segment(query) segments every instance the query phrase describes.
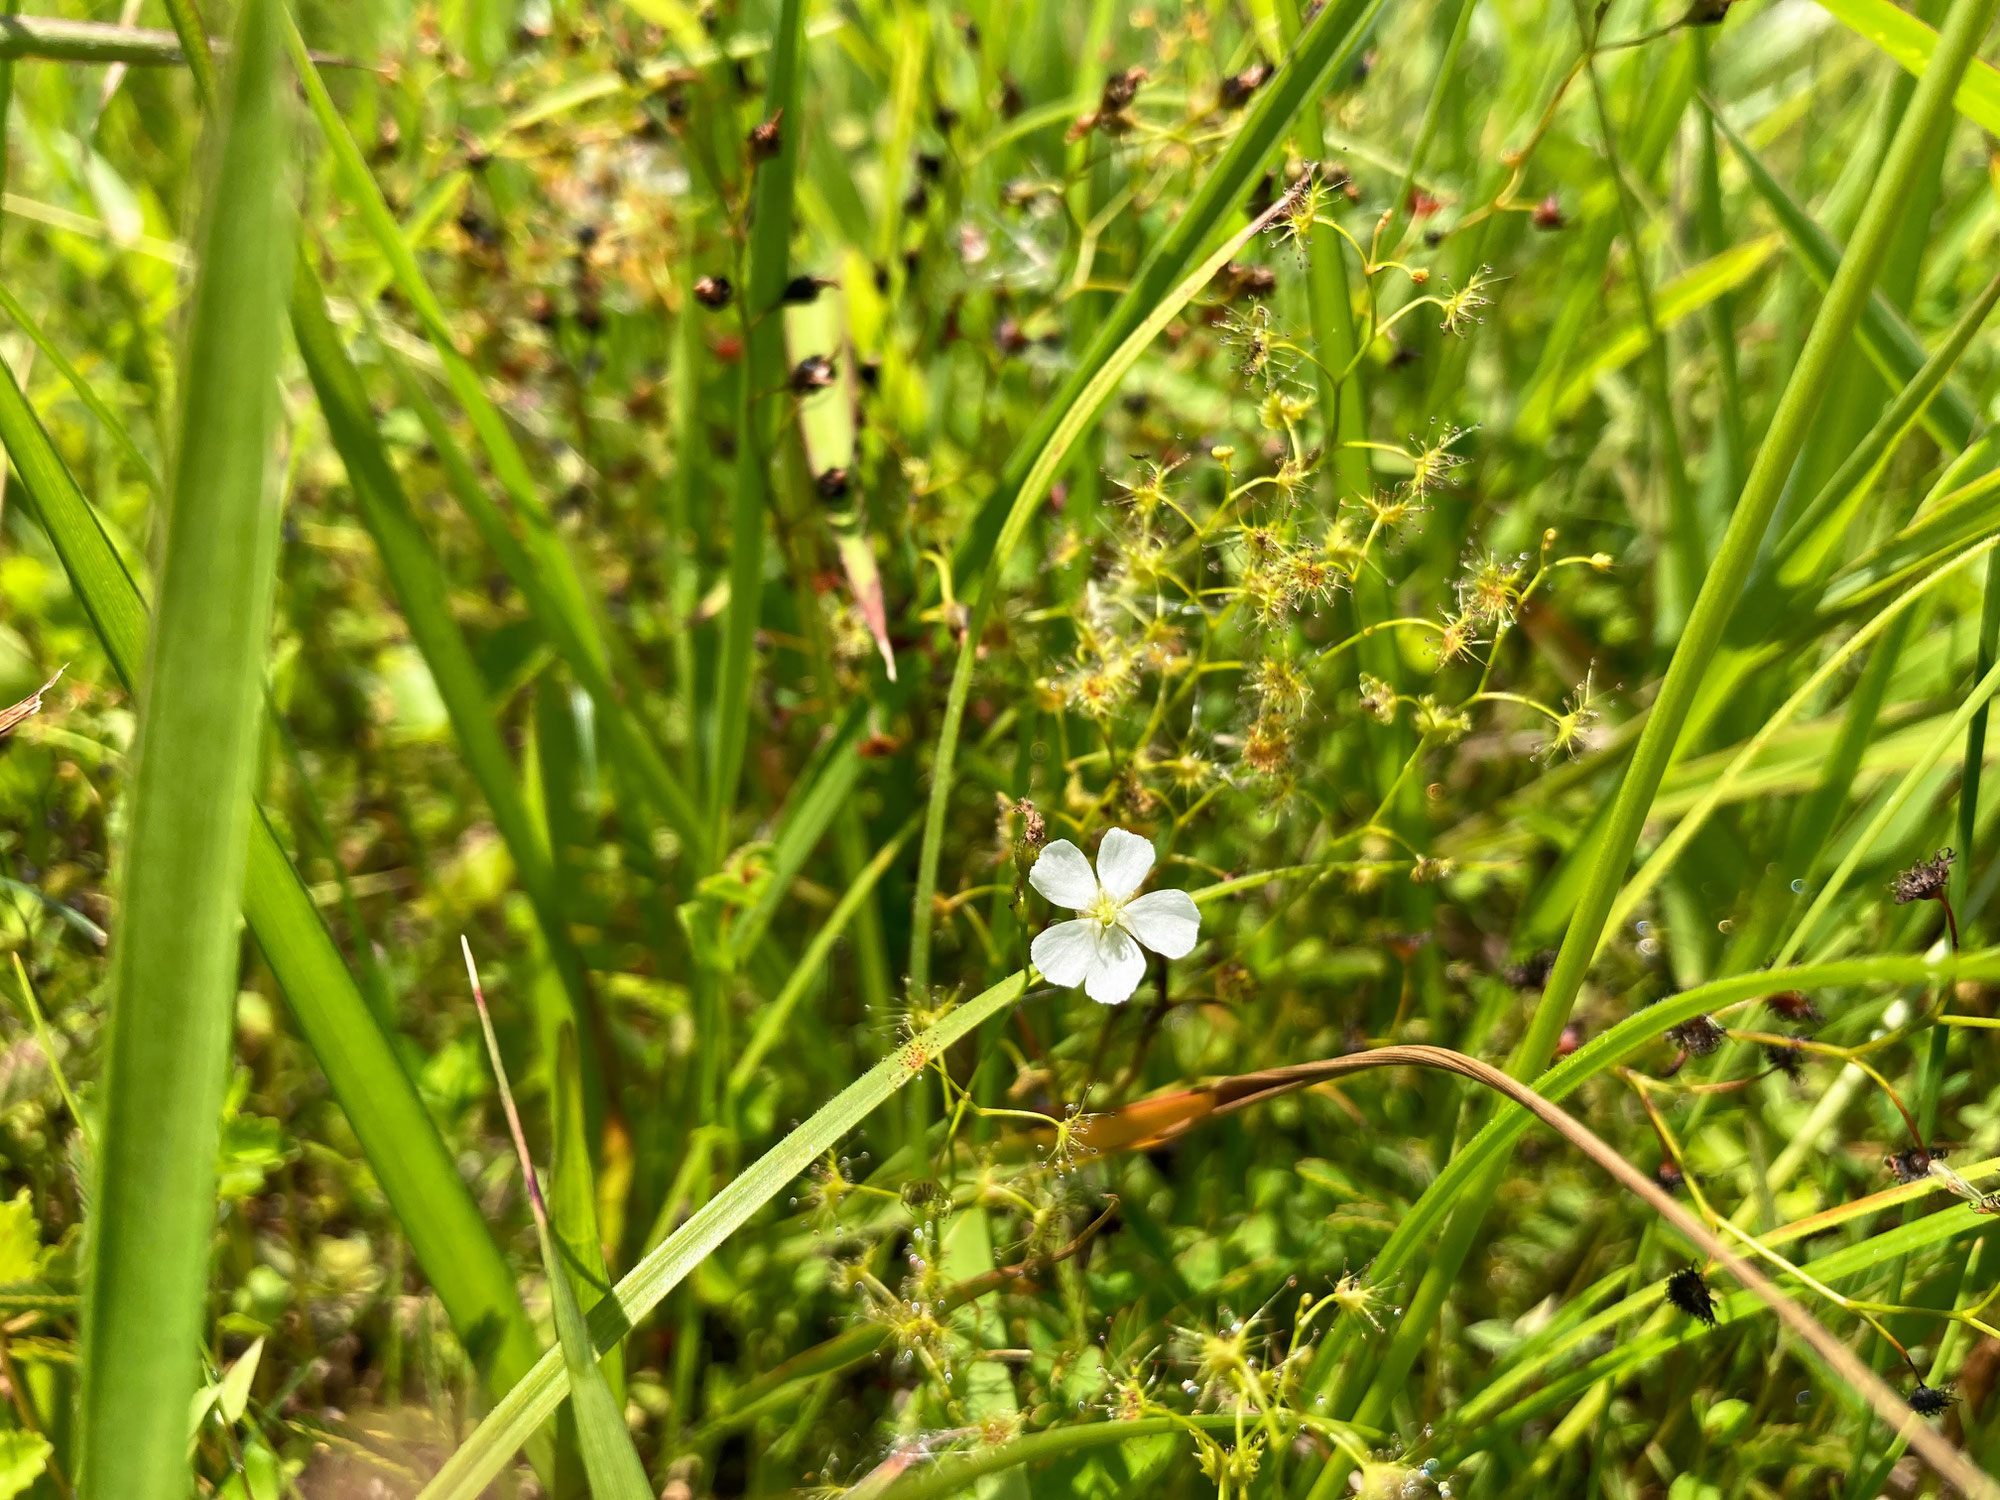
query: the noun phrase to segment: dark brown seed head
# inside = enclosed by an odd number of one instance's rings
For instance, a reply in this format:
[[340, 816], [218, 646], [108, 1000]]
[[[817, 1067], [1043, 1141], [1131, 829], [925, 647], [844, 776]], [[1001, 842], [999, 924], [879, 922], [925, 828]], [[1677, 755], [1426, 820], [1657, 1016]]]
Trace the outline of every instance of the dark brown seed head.
[[1917, 1413], [1926, 1417], [1938, 1417], [1957, 1402], [1957, 1393], [1951, 1386], [1931, 1387], [1920, 1380], [1908, 1398], [1911, 1408]]
[[1669, 1040], [1682, 1047], [1693, 1056], [1704, 1057], [1715, 1053], [1724, 1038], [1724, 1030], [1711, 1016], [1699, 1015], [1668, 1030], [1666, 1035]]
[[1945, 847], [1931, 857], [1899, 873], [1890, 886], [1897, 905], [1923, 900], [1941, 900], [1945, 897], [1951, 866], [1955, 859], [1955, 851]]
[[753, 127], [748, 136], [749, 153], [753, 162], [769, 161], [779, 155], [783, 144], [781, 109], [766, 120]]
[[1512, 988], [1524, 991], [1539, 991], [1543, 989], [1552, 970], [1557, 956], [1555, 950], [1542, 950], [1502, 970], [1502, 978]]
[[1102, 91], [1099, 115], [1112, 115], [1123, 111], [1133, 101], [1140, 86], [1150, 76], [1144, 67], [1135, 66], [1108, 78]]
[[1219, 89], [1219, 103], [1224, 109], [1233, 110], [1240, 109], [1249, 99], [1270, 77], [1272, 70], [1269, 64], [1260, 61], [1223, 80]]
[[1917, 1146], [1884, 1157], [1884, 1166], [1900, 1184], [1909, 1184], [1928, 1180], [1931, 1161], [1944, 1159], [1948, 1152], [1946, 1148]]
[[721, 276], [703, 276], [693, 286], [693, 296], [703, 306], [711, 310], [719, 310], [729, 305], [734, 296], [734, 286], [728, 278]]
[[1798, 991], [1786, 991], [1764, 997], [1764, 1003], [1777, 1014], [1792, 1022], [1810, 1025], [1818, 1024], [1822, 1019], [1822, 1015], [1809, 997]]
[[1717, 1322], [1713, 1297], [1699, 1270], [1691, 1265], [1672, 1273], [1666, 1284], [1666, 1297], [1678, 1309], [1708, 1327], [1713, 1328]]
[[812, 355], [801, 360], [793, 369], [788, 379], [788, 385], [794, 394], [802, 395], [826, 388], [832, 384], [836, 376], [836, 368], [833, 359], [824, 355]]
[[1803, 1051], [1795, 1041], [1781, 1044], [1765, 1044], [1764, 1053], [1769, 1066], [1793, 1079], [1798, 1079], [1803, 1059]]
[[781, 301], [787, 304], [798, 305], [810, 304], [816, 301], [821, 291], [837, 284], [829, 279], [807, 275], [791, 277], [781, 294]]

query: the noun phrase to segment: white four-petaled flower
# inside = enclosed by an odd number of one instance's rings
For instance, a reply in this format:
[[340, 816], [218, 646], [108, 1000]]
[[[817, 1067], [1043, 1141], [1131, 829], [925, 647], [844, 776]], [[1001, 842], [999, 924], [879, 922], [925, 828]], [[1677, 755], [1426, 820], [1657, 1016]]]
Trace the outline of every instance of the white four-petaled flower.
[[1051, 925], [1036, 937], [1030, 950], [1034, 965], [1050, 983], [1070, 988], [1082, 983], [1091, 999], [1107, 1005], [1123, 1004], [1133, 993], [1147, 969], [1142, 946], [1173, 960], [1190, 953], [1198, 937], [1200, 914], [1192, 898], [1182, 890], [1161, 890], [1133, 897], [1155, 862], [1152, 842], [1125, 829], [1111, 828], [1100, 842], [1095, 873], [1083, 853], [1066, 839], [1050, 843], [1041, 852], [1028, 878], [1032, 886], [1052, 903], [1080, 913], [1078, 919]]

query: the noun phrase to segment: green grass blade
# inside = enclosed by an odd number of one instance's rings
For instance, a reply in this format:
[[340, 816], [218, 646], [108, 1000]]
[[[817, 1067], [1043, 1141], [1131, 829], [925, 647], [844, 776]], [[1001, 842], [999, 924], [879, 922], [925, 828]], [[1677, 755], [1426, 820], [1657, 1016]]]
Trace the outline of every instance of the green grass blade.
[[748, 1086], [762, 1060], [779, 1041], [789, 1015], [813, 983], [823, 975], [833, 947], [917, 827], [914, 819], [889, 840], [853, 879], [797, 961], [780, 992], [759, 1013], [755, 1030], [733, 1062], [726, 1087], [730, 1097], [739, 1096]]
[[122, 422], [83, 377], [74, 365], [5, 286], [0, 284], [0, 309], [18, 326], [61, 373], [73, 392], [107, 433], [120, 447], [155, 495], [165, 495], [165, 486]]
[[442, 413], [405, 361], [380, 338], [376, 343], [405, 400], [418, 418], [437, 455], [451, 493], [519, 591], [542, 632], [595, 704], [611, 750], [632, 772], [632, 781], [670, 827], [693, 849], [704, 850], [704, 827], [698, 810], [636, 713], [620, 698], [585, 622], [546, 580], [536, 558], [515, 535]]
[[[1017, 973], [948, 1014], [929, 1031], [902, 1045], [787, 1136], [688, 1219], [617, 1284], [614, 1296], [601, 1303], [590, 1319], [593, 1346], [601, 1352], [619, 1341], [716, 1247], [803, 1170], [937, 1057], [983, 1022], [1009, 1008], [1025, 990], [1025, 976]], [[568, 1376], [559, 1354], [545, 1354], [527, 1379], [510, 1391], [424, 1490], [419, 1500], [474, 1500], [531, 1432], [554, 1410], [568, 1390]]]
[[1773, 554], [1783, 577], [1785, 560], [1809, 545], [1816, 532], [1829, 529], [1840, 504], [1874, 475], [1915, 426], [2000, 299], [2000, 276], [1995, 277], [1956, 323], [1943, 342], [1889, 404], [1875, 424], [1801, 512], [1778, 543]]
[[197, 96], [204, 109], [212, 108], [218, 95], [218, 81], [206, 28], [193, 0], [165, 0], [166, 9], [194, 82]]
[[578, 1025], [590, 1002], [584, 961], [569, 933], [548, 849], [527, 808], [510, 755], [489, 704], [486, 683], [450, 607], [446, 578], [376, 430], [365, 387], [327, 316], [317, 276], [302, 255], [298, 262], [290, 298], [293, 333], [334, 443], [346, 467], [362, 518], [372, 537], [408, 629], [434, 680], [467, 765], [479, 787], [534, 911]]
[[1852, 840], [1837, 866], [1778, 953], [1776, 964], [1787, 964], [1815, 932], [1859, 863], [1873, 848], [1893, 819], [1917, 792], [1922, 783], [1955, 741], [1965, 734], [1973, 718], [1983, 710], [1995, 691], [2000, 689], [2000, 668], [1991, 664], [1973, 689], [1962, 699], [1955, 713], [1885, 799], [1860, 834]]
[[[1822, 7], [1842, 24], [1877, 47], [1914, 77], [1922, 77], [1937, 46], [1937, 33], [1922, 20], [1887, 0], [1818, 0]], [[1975, 57], [1953, 99], [1958, 111], [1987, 131], [2000, 136], [2000, 70]]]
[[180, 36], [170, 31], [44, 16], [0, 16], [0, 59], [28, 58], [93, 64], [172, 65], [186, 60]]
[[1766, 745], [1859, 653], [1934, 589], [1956, 574], [1957, 570], [2000, 544], [2000, 539], [1990, 539], [1934, 571], [1843, 642], [1758, 729], [1719, 773], [1706, 782], [1699, 801], [1661, 842], [1620, 892], [1604, 928], [1608, 934], [1630, 918], [1704, 825], [1709, 815], [1729, 798], [1737, 782], [1756, 761]]
[[[1654, 289], [1654, 314], [1662, 328], [1710, 306], [1714, 301], [1742, 287], [1763, 269], [1780, 243], [1778, 236], [1766, 236], [1726, 250]], [[1653, 336], [1642, 320], [1633, 318], [1595, 343], [1594, 349], [1570, 375], [1554, 401], [1555, 418], [1570, 417], [1588, 401], [1599, 377], [1625, 366], [1645, 352]]]
[[[550, 1219], [560, 1251], [579, 1279], [578, 1302], [586, 1315], [609, 1292], [611, 1281], [596, 1209], [596, 1191], [586, 1119], [584, 1090], [575, 1035], [567, 1026], [559, 1031], [551, 1109], [553, 1149]], [[624, 1398], [623, 1352], [621, 1347], [607, 1350], [600, 1361], [616, 1395]]]
[[283, 269], [289, 254], [287, 155], [271, 0], [249, 0], [241, 12], [236, 59], [204, 223], [186, 359], [186, 398], [161, 571], [160, 604], [141, 689], [130, 830], [124, 857], [86, 1306], [79, 1472], [80, 1494], [176, 1500], [190, 1489], [185, 1419], [205, 1328], [209, 1239], [214, 1215], [216, 1157], [240, 944], [238, 922], [278, 533], [277, 495], [271, 479]]
[[[1871, 300], [1873, 284], [1897, 228], [1903, 181], [1950, 122], [1950, 96], [1994, 14], [1997, 0], [1955, 0], [1937, 59], [1916, 90], [1789, 380], [1634, 751], [1543, 994], [1509, 1066], [1523, 1080], [1540, 1072], [1549, 1062], [1591, 961], [1659, 782], [1670, 763], [1693, 701], [1747, 580], [1766, 528], [1841, 354]], [[1405, 1377], [1482, 1222], [1498, 1181], [1491, 1172], [1464, 1196], [1356, 1414], [1365, 1423], [1381, 1413]], [[1345, 1478], [1336, 1462], [1323, 1471], [1314, 1491], [1325, 1500]], [[1441, 1195], [1435, 1181], [1420, 1200], [1420, 1207]]]
[[624, 1421], [622, 1407], [599, 1364], [569, 1270], [551, 1228], [550, 1217], [528, 1147], [468, 943], [461, 936], [461, 946], [508, 1126], [520, 1163], [535, 1224], [575, 1418], [583, 1466], [591, 1494], [599, 1500], [653, 1500], [653, 1492]]
[[[252, 821], [243, 896], [243, 914], [357, 1137], [462, 1343], [485, 1368], [492, 1387], [503, 1391], [531, 1366], [540, 1351], [507, 1268], [425, 1109], [363, 998], [306, 889], [261, 812]], [[146, 606], [134, 581], [7, 369], [0, 361], [0, 437], [29, 504], [42, 524], [112, 664], [129, 691], [138, 684], [147, 628]]]
[[391, 271], [393, 283], [416, 313], [443, 366], [448, 383], [477, 436], [494, 473], [514, 507], [546, 585], [560, 603], [571, 628], [599, 662], [607, 662], [606, 645], [590, 602], [590, 593], [557, 529], [506, 421], [487, 395], [478, 373], [459, 348], [443, 306], [434, 293], [294, 26], [286, 33], [297, 75], [332, 157], [337, 182]]
[[741, 307], [744, 346], [738, 414], [735, 487], [730, 510], [730, 584], [714, 713], [715, 741], [709, 784], [712, 851], [719, 857], [730, 845], [729, 831], [747, 739], [755, 637], [763, 595], [763, 570], [769, 459], [774, 455], [777, 426], [772, 413], [784, 380], [785, 343], [781, 298], [788, 277], [796, 167], [805, 123], [801, 110], [803, 0], [784, 0], [777, 24], [762, 118], [777, 125], [780, 143], [776, 154], [755, 167], [747, 284]]
[[768, 877], [760, 899], [732, 925], [728, 945], [733, 963], [744, 963], [769, 928], [798, 874], [841, 809], [849, 805], [863, 766], [857, 749], [869, 730], [870, 704], [861, 700], [851, 708], [828, 742], [797, 778], [797, 792], [784, 809], [772, 844]]
[[[1755, 190], [1779, 223], [1800, 263], [1823, 288], [1830, 284], [1843, 260], [1841, 249], [1784, 188], [1711, 100], [1703, 99], [1704, 106], [1745, 169]], [[1878, 292], [1872, 291], [1857, 320], [1856, 335], [1870, 358], [1893, 388], [1902, 388], [1914, 378], [1925, 362], [1925, 349], [1900, 313]], [[1953, 451], [1965, 448], [1977, 424], [1972, 404], [1949, 381], [1925, 410], [1923, 425], [1940, 444]]]

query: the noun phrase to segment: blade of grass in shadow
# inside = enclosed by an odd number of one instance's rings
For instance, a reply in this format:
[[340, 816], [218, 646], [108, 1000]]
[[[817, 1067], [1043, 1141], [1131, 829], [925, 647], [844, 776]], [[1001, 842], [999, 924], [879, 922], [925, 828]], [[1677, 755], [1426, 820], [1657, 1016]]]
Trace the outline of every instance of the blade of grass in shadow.
[[[589, 1318], [593, 1346], [601, 1352], [618, 1342], [717, 1246], [804, 1169], [968, 1032], [1015, 1003], [1025, 990], [1025, 975], [1017, 973], [946, 1015], [927, 1032], [903, 1044], [787, 1136], [692, 1215], [618, 1283], [613, 1296], [600, 1303]], [[569, 1386], [563, 1358], [551, 1352], [502, 1400], [424, 1489], [419, 1500], [473, 1500], [503, 1467], [520, 1444], [560, 1403]]]
[[[524, 546], [542, 575], [542, 591], [560, 607], [570, 633], [592, 659], [598, 675], [632, 686], [637, 680], [617, 638], [602, 631], [590, 589], [555, 524], [507, 422], [486, 393], [479, 374], [459, 348], [444, 309], [422, 273], [412, 251], [295, 28], [285, 33], [300, 81], [333, 161], [336, 181], [393, 274], [393, 283], [415, 312], [440, 361], [447, 380], [525, 534]], [[698, 852], [702, 841], [678, 825], [686, 798], [676, 785], [661, 813]]]
[[586, 628], [559, 592], [549, 587], [537, 560], [515, 534], [478, 475], [443, 414], [400, 354], [379, 335], [374, 342], [381, 358], [432, 444], [449, 490], [519, 591], [545, 637], [590, 697], [599, 714], [609, 748], [631, 772], [632, 781], [676, 834], [697, 851], [704, 849], [700, 814], [638, 717], [618, 695], [612, 679]]
[[216, 1160], [240, 947], [238, 925], [278, 532], [277, 493], [270, 481], [284, 265], [289, 255], [287, 160], [272, 0], [248, 0], [240, 15], [237, 51], [205, 210], [187, 346], [180, 448], [169, 505], [158, 611], [141, 686], [130, 823], [124, 855], [85, 1308], [78, 1474], [81, 1495], [177, 1500], [191, 1485], [185, 1414], [197, 1383], [195, 1352], [205, 1338], [209, 1236], [215, 1210]]
[[1866, 487], [1915, 426], [2000, 299], [2000, 276], [1994, 278], [1956, 323], [1943, 342], [1889, 404], [1873, 427], [1800, 513], [1774, 548], [1773, 558], [1782, 579], [1791, 579], [1819, 560], [1820, 548], [1812, 548], [1798, 569], [1787, 569], [1784, 563], [1809, 545], [1816, 532], [1832, 532], [1837, 510], [1856, 490]]
[[653, 1500], [653, 1492], [624, 1421], [622, 1407], [599, 1364], [569, 1270], [552, 1234], [550, 1218], [511, 1092], [499, 1046], [467, 940], [461, 937], [462, 951], [507, 1123], [523, 1175], [534, 1221], [576, 1422], [579, 1444], [591, 1495], [598, 1500]]
[[735, 1099], [747, 1088], [764, 1056], [776, 1045], [793, 1008], [817, 979], [821, 978], [834, 945], [918, 825], [914, 817], [885, 844], [851, 882], [799, 958], [781, 990], [758, 1014], [756, 1028], [733, 1063], [727, 1081], [727, 1095]]
[[1106, 357], [1060, 417], [1013, 494], [1012, 505], [984, 563], [959, 646], [932, 765], [926, 817], [913, 903], [909, 982], [912, 993], [922, 996], [928, 986], [933, 903], [947, 807], [953, 784], [956, 751], [979, 641], [994, 604], [1004, 567], [1069, 452], [1152, 341], [1233, 256], [1294, 206], [1290, 193], [1230, 237], [1179, 284], [1168, 290], [1118, 348]]
[[126, 428], [60, 349], [5, 286], [0, 284], [0, 308], [56, 367], [75, 394], [105, 431], [122, 449], [150, 490], [157, 496], [165, 495], [165, 486]]
[[[1829, 285], [1843, 261], [1841, 249], [1784, 188], [1732, 126], [1716, 102], [1703, 96], [1700, 102], [1732, 148], [1759, 196], [1775, 217], [1803, 267], [1823, 288]], [[1901, 389], [1916, 375], [1926, 361], [1924, 348], [1902, 316], [1879, 293], [1872, 290], [1861, 310], [1855, 332], [1864, 349], [1892, 387]], [[1923, 425], [1940, 444], [1952, 452], [1966, 447], [1977, 424], [1973, 406], [1954, 384], [1947, 382], [1924, 412]]]
[[782, 297], [788, 277], [796, 166], [805, 122], [800, 108], [803, 0], [782, 0], [759, 132], [776, 131], [776, 150], [751, 143], [754, 177], [750, 217], [749, 269], [740, 308], [744, 343], [738, 411], [735, 486], [729, 514], [730, 579], [713, 716], [715, 742], [710, 761], [710, 847], [718, 859], [730, 846], [730, 828], [747, 739], [756, 631], [761, 611], [769, 461], [774, 452], [778, 427], [774, 410], [785, 381]]
[[[293, 277], [290, 310], [294, 336], [336, 449], [346, 468], [357, 502], [411, 636], [431, 673], [469, 770], [477, 784], [512, 859], [568, 998], [572, 1021], [581, 1029], [590, 1001], [585, 963], [569, 933], [547, 847], [527, 808], [509, 752], [490, 707], [486, 684], [451, 609], [446, 579], [377, 432], [365, 387], [327, 316], [316, 276], [301, 254]], [[602, 1060], [585, 1058], [594, 1069]]]
[[[459, 1338], [496, 1391], [505, 1389], [531, 1366], [539, 1350], [508, 1270], [418, 1095], [352, 978], [311, 897], [261, 811], [253, 818], [243, 894], [243, 912], [306, 1038]], [[139, 590], [4, 364], [0, 361], [0, 437], [28, 507], [41, 522], [113, 667], [129, 692], [137, 688], [147, 628], [146, 607]]]
[[[1515, 1077], [1530, 1078], [1547, 1066], [1587, 971], [1659, 782], [1671, 761], [1690, 707], [1744, 588], [1783, 485], [1826, 391], [1827, 379], [1872, 297], [1873, 283], [1898, 226], [1902, 181], [1951, 121], [1950, 97], [1993, 17], [1997, 0], [1954, 0], [1941, 47], [1901, 123], [1779, 403], [1656, 698], [1591, 860], [1590, 871], [1539, 1003], [1509, 1065]], [[1486, 1216], [1500, 1173], [1495, 1168], [1465, 1192], [1354, 1413], [1364, 1423], [1381, 1414], [1405, 1378]], [[1337, 1463], [1326, 1466], [1314, 1488], [1315, 1500], [1328, 1500], [1345, 1481], [1345, 1470]], [[1441, 1191], [1434, 1182], [1419, 1203], [1431, 1202]]]

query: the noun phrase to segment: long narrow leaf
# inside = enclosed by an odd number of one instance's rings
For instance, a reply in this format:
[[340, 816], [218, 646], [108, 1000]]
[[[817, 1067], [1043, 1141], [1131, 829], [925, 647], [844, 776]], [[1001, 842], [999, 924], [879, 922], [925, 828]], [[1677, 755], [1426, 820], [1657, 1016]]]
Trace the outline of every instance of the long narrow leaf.
[[[1704, 99], [1704, 106], [1733, 149], [1758, 194], [1776, 218], [1804, 268], [1823, 289], [1829, 285], [1843, 259], [1842, 250], [1795, 200], [1712, 102]], [[1854, 333], [1891, 388], [1902, 389], [1915, 377], [1925, 362], [1926, 352], [1907, 322], [1879, 292], [1872, 290], [1860, 313]], [[1949, 381], [1925, 409], [1922, 423], [1938, 442], [1953, 452], [1966, 447], [1977, 424], [1972, 405]]]
[[[1842, 24], [1877, 47], [1914, 77], [1922, 77], [1937, 46], [1937, 33], [1922, 20], [1887, 0], [1818, 0], [1824, 9]], [[1953, 99], [1958, 111], [1993, 134], [2000, 135], [2000, 70], [1975, 57]]]
[[82, 1495], [171, 1500], [189, 1490], [185, 1414], [197, 1384], [194, 1352], [203, 1335], [218, 1141], [240, 946], [238, 924], [278, 531], [276, 492], [270, 481], [283, 279], [290, 232], [283, 194], [287, 144], [276, 77], [277, 47], [271, 0], [248, 0], [241, 11], [236, 59], [204, 226], [189, 335], [185, 404], [161, 570], [160, 603], [141, 688], [130, 832], [124, 855], [86, 1308], [79, 1474]]
[[445, 577], [375, 428], [362, 381], [329, 321], [316, 275], [301, 257], [291, 292], [291, 319], [295, 337], [336, 448], [345, 464], [360, 509], [413, 639], [439, 691], [468, 769], [478, 784], [531, 903], [578, 1022], [589, 1003], [584, 962], [567, 930], [550, 855], [528, 812], [507, 748], [489, 706], [485, 682], [451, 610]]
[[[489, 1383], [503, 1390], [531, 1365], [539, 1350], [506, 1266], [433, 1124], [357, 987], [309, 894], [261, 812], [252, 821], [243, 895], [244, 915], [370, 1163], [463, 1344], [487, 1367]], [[117, 674], [129, 691], [137, 686], [147, 627], [146, 603], [7, 368], [0, 361], [0, 437], [26, 498], [47, 534]]]
[[777, 429], [770, 410], [778, 398], [784, 370], [784, 328], [781, 300], [788, 278], [796, 167], [804, 124], [801, 112], [803, 0], [782, 0], [759, 130], [777, 131], [777, 150], [755, 168], [747, 288], [742, 304], [745, 352], [741, 369], [735, 483], [730, 512], [730, 588], [714, 712], [715, 740], [709, 783], [712, 852], [719, 856], [729, 845], [728, 831], [747, 741], [755, 637], [762, 603], [767, 471]]
[[[619, 1341], [716, 1247], [805, 1168], [938, 1057], [977, 1026], [1011, 1006], [1024, 993], [1025, 975], [1017, 973], [948, 1014], [927, 1032], [903, 1044], [787, 1136], [701, 1208], [619, 1282], [613, 1297], [600, 1304], [590, 1318], [592, 1345], [601, 1352]], [[557, 1406], [568, 1389], [568, 1376], [559, 1354], [545, 1354], [530, 1375], [500, 1401], [467, 1443], [457, 1450], [422, 1493], [419, 1500], [472, 1500], [500, 1471], [514, 1451]]]

